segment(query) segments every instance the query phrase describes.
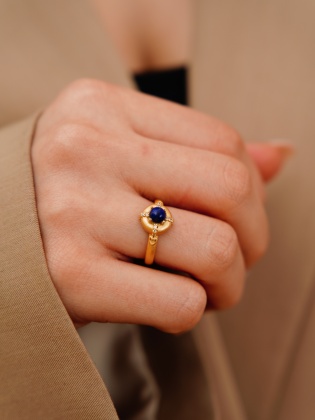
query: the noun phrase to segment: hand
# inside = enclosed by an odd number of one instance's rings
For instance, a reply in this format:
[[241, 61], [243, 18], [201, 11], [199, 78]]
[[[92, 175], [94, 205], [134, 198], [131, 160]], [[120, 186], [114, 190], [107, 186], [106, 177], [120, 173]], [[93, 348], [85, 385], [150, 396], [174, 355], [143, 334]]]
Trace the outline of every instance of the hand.
[[[263, 204], [264, 188], [261, 178], [241, 139], [235, 131], [219, 121], [190, 109], [115, 86], [92, 80], [81, 80], [72, 84], [61, 93], [39, 119], [32, 148], [32, 158], [39, 218], [48, 267], [55, 286], [68, 312], [77, 326], [91, 321], [148, 324], [168, 332], [180, 332], [192, 328], [203, 314], [205, 307], [222, 308], [231, 306], [239, 300], [243, 290], [246, 267], [252, 265], [265, 252], [268, 241], [268, 225]], [[156, 199], [162, 199], [174, 216], [174, 226], [160, 238], [155, 260], [158, 265], [189, 274], [195, 279], [134, 264], [134, 259], [144, 259], [147, 237], [139, 222], [139, 214]], [[281, 159], [280, 153], [275, 165], [280, 165]]]

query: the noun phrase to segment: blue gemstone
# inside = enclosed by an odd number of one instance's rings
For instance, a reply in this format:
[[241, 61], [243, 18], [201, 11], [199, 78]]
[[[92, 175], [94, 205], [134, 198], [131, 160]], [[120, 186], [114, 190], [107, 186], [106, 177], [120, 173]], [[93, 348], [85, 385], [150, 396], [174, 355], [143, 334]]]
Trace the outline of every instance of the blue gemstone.
[[159, 223], [163, 222], [166, 218], [166, 213], [164, 209], [160, 207], [155, 207], [150, 211], [149, 216], [154, 223]]

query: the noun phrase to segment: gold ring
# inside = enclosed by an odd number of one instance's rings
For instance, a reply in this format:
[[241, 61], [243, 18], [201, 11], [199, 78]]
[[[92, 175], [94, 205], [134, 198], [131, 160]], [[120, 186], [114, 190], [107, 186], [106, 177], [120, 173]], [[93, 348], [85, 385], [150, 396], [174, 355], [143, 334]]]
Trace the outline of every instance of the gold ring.
[[145, 264], [149, 265], [153, 263], [154, 259], [159, 235], [160, 235], [169, 229], [173, 223], [173, 219], [171, 214], [169, 210], [164, 206], [162, 200], [155, 200], [154, 204], [147, 207], [140, 215], [140, 219], [142, 226], [147, 233], [149, 233], [145, 257]]

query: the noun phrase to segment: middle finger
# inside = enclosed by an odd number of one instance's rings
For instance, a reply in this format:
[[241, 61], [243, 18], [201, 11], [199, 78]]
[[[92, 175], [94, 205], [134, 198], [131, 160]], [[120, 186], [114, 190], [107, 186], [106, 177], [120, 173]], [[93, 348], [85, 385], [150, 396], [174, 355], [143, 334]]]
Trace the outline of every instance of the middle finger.
[[255, 262], [265, 250], [268, 240], [268, 226], [265, 211], [258, 191], [254, 188], [252, 175], [245, 164], [233, 157], [209, 151], [203, 151], [184, 146], [168, 144], [154, 140], [140, 140], [128, 145], [132, 147], [133, 161], [126, 160], [122, 170], [125, 181], [130, 185], [141, 195], [152, 201], [158, 197], [175, 207], [190, 210], [210, 216], [214, 216], [230, 224], [236, 231], [246, 262], [248, 266]]

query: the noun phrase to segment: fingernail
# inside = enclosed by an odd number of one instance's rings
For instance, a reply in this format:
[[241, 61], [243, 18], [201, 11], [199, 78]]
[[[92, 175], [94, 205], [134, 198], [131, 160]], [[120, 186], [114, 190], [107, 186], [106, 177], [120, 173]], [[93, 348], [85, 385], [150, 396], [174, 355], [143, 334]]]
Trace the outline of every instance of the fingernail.
[[290, 141], [285, 139], [273, 139], [268, 142], [270, 144], [279, 151], [279, 152], [285, 160], [288, 159], [296, 153], [296, 148], [294, 144]]

